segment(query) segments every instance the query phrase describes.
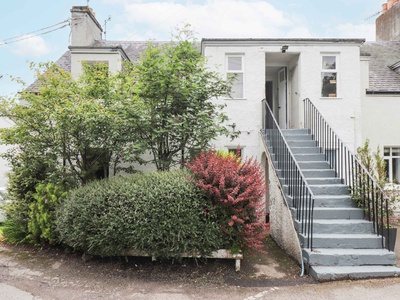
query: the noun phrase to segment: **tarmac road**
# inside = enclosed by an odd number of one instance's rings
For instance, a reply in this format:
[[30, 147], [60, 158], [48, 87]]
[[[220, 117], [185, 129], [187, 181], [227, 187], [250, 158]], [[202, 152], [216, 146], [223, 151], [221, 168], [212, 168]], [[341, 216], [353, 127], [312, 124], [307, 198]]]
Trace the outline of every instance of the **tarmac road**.
[[[170, 300], [194, 300], [198, 299], [217, 300], [232, 300], [309, 299], [391, 300], [400, 299], [400, 278], [396, 278], [318, 283], [307, 276], [299, 277], [300, 268], [280, 250], [274, 250], [271, 244], [268, 255], [257, 255], [244, 260], [240, 274], [234, 271], [234, 261], [214, 261], [197, 265], [191, 260], [181, 264], [155, 263], [148, 259], [129, 259], [129, 261], [93, 259], [82, 261], [81, 257], [61, 250], [9, 246], [0, 244], [0, 300], [9, 300], [98, 299]], [[396, 253], [400, 253], [400, 242], [396, 242]]]

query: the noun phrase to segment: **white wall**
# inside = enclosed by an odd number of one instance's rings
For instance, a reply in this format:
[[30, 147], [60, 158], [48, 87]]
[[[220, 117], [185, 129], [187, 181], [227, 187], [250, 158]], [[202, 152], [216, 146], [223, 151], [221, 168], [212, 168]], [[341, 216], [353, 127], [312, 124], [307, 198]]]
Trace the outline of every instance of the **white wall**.
[[225, 77], [226, 63], [226, 54], [244, 54], [244, 82], [245, 90], [244, 99], [230, 99], [224, 96], [214, 101], [226, 105], [225, 110], [230, 119], [230, 123], [236, 123], [236, 129], [241, 132], [239, 137], [231, 142], [229, 138], [222, 137], [214, 142], [214, 147], [218, 149], [236, 148], [239, 145], [244, 147], [242, 152], [244, 157], [256, 157], [260, 162], [261, 156], [259, 150], [260, 144], [259, 131], [262, 126], [262, 100], [265, 96], [265, 53], [258, 51], [257, 47], [207, 47], [204, 54], [208, 59], [208, 66], [213, 69], [220, 71]]
[[[225, 76], [226, 54], [245, 54], [245, 100], [219, 99], [220, 103], [226, 104], [226, 110], [232, 122], [237, 123], [237, 129], [242, 132], [239, 138], [230, 143], [226, 138], [215, 142], [215, 147], [220, 148], [239, 144], [245, 147], [244, 154], [260, 158], [259, 148], [260, 140], [257, 132], [262, 128], [261, 101], [265, 96], [265, 77], [266, 53], [273, 53], [279, 59], [283, 61], [276, 64], [283, 67], [285, 63], [289, 71], [294, 68], [294, 78], [298, 80], [293, 86], [289, 85], [289, 91], [292, 95], [292, 128], [304, 128], [303, 98], [308, 98], [312, 101], [339, 136], [351, 149], [355, 151], [359, 138], [356, 132], [361, 132], [361, 124], [360, 120], [361, 110], [360, 91], [361, 87], [360, 74], [360, 52], [359, 43], [353, 42], [346, 43], [326, 42], [321, 43], [301, 42], [296, 41], [290, 44], [286, 53], [278, 56], [282, 42], [262, 44], [254, 42], [250, 45], [244, 43], [228, 41], [215, 44], [203, 42], [203, 53], [208, 59], [208, 66], [219, 71]], [[338, 81], [339, 93], [337, 98], [321, 98], [321, 80], [322, 62], [321, 53], [326, 55], [333, 54], [339, 55], [339, 76]], [[284, 63], [285, 54], [291, 57], [296, 54], [299, 59], [292, 59]]]
[[[301, 67], [299, 76], [300, 80], [300, 99], [309, 98], [340, 137], [353, 151], [357, 142], [356, 136], [356, 132], [361, 130], [361, 124], [357, 122], [360, 115], [360, 51], [358, 45], [348, 46], [347, 45], [322, 45], [303, 47], [299, 50], [301, 51], [300, 60]], [[338, 54], [339, 58], [338, 79], [337, 78], [339, 92], [337, 98], [321, 98], [321, 53], [328, 55], [331, 54]], [[302, 108], [299, 112], [299, 119], [303, 121]]]
[[400, 146], [400, 96], [386, 95], [388, 96], [383, 95], [379, 96], [375, 95], [366, 95], [363, 100], [362, 111], [363, 118], [362, 121], [362, 139], [363, 143], [366, 139], [370, 139], [370, 147], [372, 151], [376, 151], [378, 145], [381, 149], [383, 155], [383, 146]]
[[71, 73], [76, 80], [82, 73], [82, 62], [86, 62], [91, 61], [108, 62], [109, 68], [110, 73], [115, 73], [121, 70], [122, 66], [122, 62], [123, 60], [119, 52], [101, 53], [90, 53], [92, 52], [84, 53], [76, 53], [72, 50], [71, 57]]
[[[10, 169], [6, 160], [0, 157], [0, 188], [5, 187], [6, 187], [7, 183], [7, 173]], [[0, 128], [4, 128], [11, 127], [13, 123], [9, 120], [5, 118], [0, 118]], [[9, 146], [0, 144], [0, 154], [2, 154], [6, 153], [9, 148]]]

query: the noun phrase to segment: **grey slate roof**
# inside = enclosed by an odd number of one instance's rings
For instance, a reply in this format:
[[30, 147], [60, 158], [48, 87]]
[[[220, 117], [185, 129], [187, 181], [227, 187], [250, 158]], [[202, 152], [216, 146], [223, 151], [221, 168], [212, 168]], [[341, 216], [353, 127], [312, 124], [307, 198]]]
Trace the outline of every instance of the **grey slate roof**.
[[64, 71], [71, 72], [71, 55], [70, 51], [66, 51], [56, 62]]
[[[130, 60], [130, 61], [134, 62], [138, 60], [140, 57], [140, 53], [142, 53], [147, 47], [148, 42], [144, 41], [105, 41], [101, 40], [103, 41], [96, 41], [93, 45], [93, 47], [111, 47], [109, 48], [121, 47], [124, 51]], [[155, 41], [151, 41], [152, 44], [157, 44], [157, 45], [166, 43], [167, 42]]]
[[[56, 62], [62, 69], [70, 73], [71, 71], [71, 55], [70, 51], [66, 51]], [[26, 89], [29, 91], [34, 93], [38, 93], [39, 91], [39, 87], [38, 80], [36, 80]]]
[[[361, 55], [370, 56], [370, 70], [369, 74], [370, 86], [366, 93], [400, 93], [400, 68], [393, 68], [400, 60], [400, 42], [367, 42], [361, 45]], [[109, 48], [121, 48], [132, 62], [139, 60], [140, 54], [146, 49], [148, 41], [105, 41], [103, 40], [95, 42], [91, 47], [96, 48], [102, 47]], [[59, 65], [66, 71], [71, 72], [71, 51], [67, 51], [55, 62]], [[28, 88], [34, 91], [37, 90], [36, 81]], [[151, 41], [151, 43], [162, 44], [167, 42]]]
[[400, 76], [394, 69], [389, 67], [399, 62], [400, 62], [400, 42], [390, 41], [392, 42], [367, 42], [361, 46], [361, 55], [370, 55], [369, 72], [370, 85], [368, 90], [367, 88], [367, 93], [373, 94], [374, 93], [380, 94], [400, 93]]

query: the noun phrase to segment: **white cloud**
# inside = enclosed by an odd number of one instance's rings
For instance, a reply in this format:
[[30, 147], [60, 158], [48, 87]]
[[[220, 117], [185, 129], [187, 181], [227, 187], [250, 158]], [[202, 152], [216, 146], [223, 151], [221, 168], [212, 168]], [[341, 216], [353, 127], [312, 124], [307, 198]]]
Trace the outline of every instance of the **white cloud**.
[[350, 23], [342, 24], [335, 23], [335, 18], [329, 18], [322, 20], [308, 19], [302, 12], [301, 4], [296, 3], [297, 6], [289, 6], [284, 10], [279, 10], [267, 0], [139, 0], [103, 0], [104, 3], [123, 7], [123, 14], [118, 16], [118, 20], [114, 17], [111, 31], [117, 39], [128, 40], [145, 40], [149, 39], [164, 40], [169, 40], [173, 29], [185, 23], [191, 24], [200, 38], [316, 38], [322, 37], [331, 38], [365, 38], [369, 40], [374, 40], [374, 24], [354, 24]]
[[143, 1], [126, 1], [124, 7], [125, 14], [123, 19], [131, 24], [130, 30], [122, 30], [122, 26], [117, 24], [113, 25], [125, 39], [153, 38], [158, 39], [169, 39], [171, 30], [178, 25], [189, 23], [194, 27], [199, 36], [208, 38], [225, 37], [269, 38], [274, 37], [308, 37], [312, 35], [306, 26], [306, 21], [300, 17], [277, 10], [274, 6], [265, 1], [257, 0], [253, 1], [235, 0], [208, 0], [198, 4], [193, 1], [183, 1], [184, 3], [160, 1], [147, 2]]
[[356, 25], [348, 23], [344, 24], [342, 24], [337, 27], [338, 32], [338, 36], [345, 38], [364, 38], [368, 41], [375, 41], [375, 24], [364, 24]]
[[34, 35], [25, 35], [20, 38], [20, 41], [14, 43], [12, 49], [13, 53], [19, 56], [38, 57], [42, 57], [47, 55], [51, 52], [52, 48], [46, 43], [42, 37]]

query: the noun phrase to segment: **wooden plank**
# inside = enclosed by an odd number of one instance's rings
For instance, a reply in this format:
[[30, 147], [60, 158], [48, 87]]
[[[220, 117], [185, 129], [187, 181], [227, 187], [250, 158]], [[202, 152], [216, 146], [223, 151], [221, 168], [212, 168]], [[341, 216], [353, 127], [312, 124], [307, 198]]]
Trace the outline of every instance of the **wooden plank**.
[[[229, 250], [225, 249], [219, 249], [219, 250], [212, 252], [210, 256], [206, 256], [206, 258], [227, 259], [234, 259], [235, 261], [235, 269], [236, 271], [240, 271], [241, 260], [243, 259], [243, 254], [241, 253], [233, 253]], [[126, 251], [121, 256], [151, 257], [154, 262], [157, 258], [153, 255], [150, 255], [147, 253], [143, 251], [131, 249]], [[196, 251], [197, 252], [189, 253], [183, 253], [182, 257], [185, 258], [201, 258], [201, 255]]]

